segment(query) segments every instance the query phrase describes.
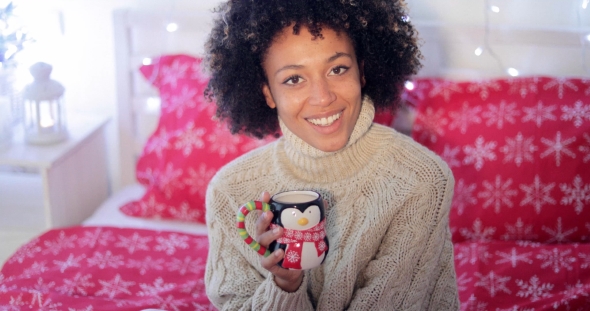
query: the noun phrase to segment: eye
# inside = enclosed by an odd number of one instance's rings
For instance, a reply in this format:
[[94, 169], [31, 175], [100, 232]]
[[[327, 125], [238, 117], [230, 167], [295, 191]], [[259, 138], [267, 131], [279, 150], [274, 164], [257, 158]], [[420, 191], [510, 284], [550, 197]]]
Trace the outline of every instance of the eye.
[[288, 77], [283, 83], [283, 84], [292, 85], [298, 84], [302, 82], [303, 82], [303, 78], [297, 75], [295, 75]]
[[350, 68], [346, 66], [338, 66], [334, 68], [331, 71], [330, 75], [340, 75], [345, 73], [345, 72]]

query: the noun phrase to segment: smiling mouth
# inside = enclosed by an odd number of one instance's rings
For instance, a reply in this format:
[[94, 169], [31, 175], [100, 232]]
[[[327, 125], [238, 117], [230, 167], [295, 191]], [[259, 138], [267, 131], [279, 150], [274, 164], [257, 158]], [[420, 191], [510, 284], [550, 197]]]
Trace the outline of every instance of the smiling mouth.
[[332, 124], [341, 117], [342, 113], [343, 112], [340, 112], [336, 114], [331, 116], [317, 119], [310, 119], [312, 118], [307, 119], [309, 122], [317, 126], [328, 126]]

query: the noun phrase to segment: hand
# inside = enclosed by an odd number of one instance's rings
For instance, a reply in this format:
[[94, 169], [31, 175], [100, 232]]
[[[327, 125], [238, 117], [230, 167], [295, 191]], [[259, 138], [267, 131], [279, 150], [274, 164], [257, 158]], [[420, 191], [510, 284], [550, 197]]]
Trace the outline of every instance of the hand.
[[[303, 271], [299, 270], [293, 270], [281, 268], [277, 263], [284, 258], [284, 251], [279, 249], [267, 257], [260, 256], [260, 262], [263, 268], [264, 268], [274, 275], [274, 281], [280, 288], [287, 292], [293, 292], [297, 290], [301, 284], [303, 279]], [[256, 240], [261, 245], [267, 248], [270, 244], [272, 242], [281, 237], [283, 233], [283, 228], [280, 227], [271, 231], [269, 228], [273, 217], [273, 213], [269, 211], [260, 214], [256, 223], [256, 231], [257, 235]], [[266, 191], [261, 194], [260, 200], [267, 203], [270, 201], [270, 194]]]

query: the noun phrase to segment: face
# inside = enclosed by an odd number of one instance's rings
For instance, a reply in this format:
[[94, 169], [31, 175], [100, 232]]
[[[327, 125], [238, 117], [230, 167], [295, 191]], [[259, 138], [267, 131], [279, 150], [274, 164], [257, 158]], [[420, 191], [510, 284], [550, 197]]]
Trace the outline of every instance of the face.
[[313, 38], [306, 27], [302, 27], [298, 35], [293, 34], [292, 27], [287, 27], [277, 35], [262, 64], [269, 83], [262, 88], [269, 108], [276, 108], [279, 116], [288, 129], [304, 141], [317, 149], [327, 152], [339, 150], [346, 145], [358, 118], [361, 108], [361, 97], [362, 78], [352, 43], [348, 36], [326, 28], [322, 30], [323, 38]]

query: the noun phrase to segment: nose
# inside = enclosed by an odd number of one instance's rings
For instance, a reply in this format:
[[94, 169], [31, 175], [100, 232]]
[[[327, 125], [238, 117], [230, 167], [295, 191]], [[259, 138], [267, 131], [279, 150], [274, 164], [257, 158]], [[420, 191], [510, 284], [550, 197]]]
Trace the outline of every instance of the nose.
[[332, 90], [329, 82], [324, 79], [320, 78], [320, 79], [315, 80], [311, 87], [311, 93], [309, 99], [309, 103], [313, 105], [317, 105], [322, 106], [328, 105], [334, 101], [335, 101], [336, 97], [335, 93]]
[[307, 218], [303, 217], [301, 218], [297, 221], [299, 225], [303, 226], [307, 225], [309, 221], [308, 220]]

